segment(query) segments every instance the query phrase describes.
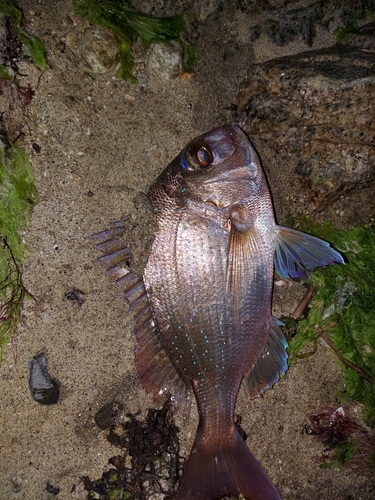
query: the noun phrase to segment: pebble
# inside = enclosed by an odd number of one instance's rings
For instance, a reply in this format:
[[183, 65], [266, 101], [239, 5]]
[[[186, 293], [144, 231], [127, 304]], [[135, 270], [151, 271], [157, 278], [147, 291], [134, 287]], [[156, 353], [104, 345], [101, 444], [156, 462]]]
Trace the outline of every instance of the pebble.
[[146, 63], [147, 69], [151, 76], [159, 80], [167, 81], [175, 79], [179, 77], [181, 71], [183, 59], [183, 52], [181, 46], [176, 42], [172, 42], [169, 44], [152, 44], [147, 53], [147, 59]]
[[29, 387], [33, 400], [41, 404], [48, 405], [56, 404], [59, 398], [59, 383], [49, 375], [47, 367], [47, 358], [45, 354], [41, 353], [30, 360], [28, 364], [29, 368]]

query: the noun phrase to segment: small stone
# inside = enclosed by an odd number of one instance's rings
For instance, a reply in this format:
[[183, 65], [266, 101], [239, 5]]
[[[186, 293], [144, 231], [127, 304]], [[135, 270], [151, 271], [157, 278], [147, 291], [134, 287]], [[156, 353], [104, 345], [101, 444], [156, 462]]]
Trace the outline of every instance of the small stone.
[[83, 33], [82, 37], [79, 42], [78, 51], [86, 67], [93, 72], [99, 74], [106, 73], [112, 70], [117, 63], [118, 57], [118, 48], [115, 40], [111, 33], [99, 27], [95, 26], [86, 29]]
[[14, 493], [19, 493], [22, 489], [22, 480], [19, 476], [15, 476], [11, 478], [10, 477], [10, 482], [12, 489]]
[[195, 3], [195, 7], [197, 15], [197, 19], [202, 22], [206, 20], [206, 18], [214, 12], [219, 8], [219, 1], [217, 0], [206, 0], [204, 1], [198, 1]]
[[75, 53], [87, 71], [100, 74], [107, 73], [115, 68], [118, 62], [118, 53], [117, 44], [115, 39], [110, 32], [98, 26], [91, 26], [85, 29], [85, 24], [77, 26], [69, 33], [65, 36], [66, 43], [70, 50]]
[[159, 80], [168, 81], [179, 77], [182, 66], [183, 58], [183, 52], [181, 46], [176, 42], [172, 42], [168, 45], [162, 44], [155, 44], [151, 46], [147, 53], [147, 65], [148, 71], [151, 75], [153, 77]]
[[117, 422], [119, 416], [124, 408], [122, 403], [116, 401], [112, 401], [107, 403], [99, 409], [94, 418], [96, 423], [100, 429], [104, 430], [108, 429]]
[[196, 75], [197, 74], [193, 71], [184, 71], [186, 72], [182, 72], [179, 76], [180, 81], [188, 81], [193, 79]]
[[46, 491], [50, 493], [51, 493], [56, 496], [57, 495], [60, 493], [60, 489], [57, 487], [55, 487], [49, 483], [47, 483], [46, 486]]
[[29, 388], [33, 399], [38, 403], [48, 405], [56, 404], [59, 398], [59, 383], [49, 375], [47, 367], [47, 358], [45, 354], [42, 353], [34, 357], [29, 362]]
[[[80, 306], [85, 302], [86, 298], [85, 299], [86, 293], [78, 289], [73, 288], [64, 294], [65, 299], [71, 303], [72, 304]], [[90, 196], [89, 194], [86, 195]]]

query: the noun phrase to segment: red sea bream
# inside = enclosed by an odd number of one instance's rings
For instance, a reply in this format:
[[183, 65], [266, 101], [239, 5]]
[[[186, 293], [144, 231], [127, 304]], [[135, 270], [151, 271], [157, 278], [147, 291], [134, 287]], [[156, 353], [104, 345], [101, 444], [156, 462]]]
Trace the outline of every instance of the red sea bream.
[[287, 343], [276, 319], [271, 316], [271, 300], [274, 270], [281, 276], [296, 278], [306, 276], [310, 268], [343, 262], [342, 257], [325, 242], [317, 238], [276, 224], [269, 190], [257, 154], [247, 137], [238, 126], [225, 125], [192, 140], [161, 174], [149, 192], [149, 199], [157, 215], [158, 224], [150, 256], [142, 280], [124, 264], [131, 254], [116, 237], [124, 231], [120, 224], [95, 236], [104, 255], [101, 260], [109, 266], [107, 273], [122, 286], [135, 314], [137, 346], [135, 354], [138, 373], [146, 389], [153, 391], [156, 398], [169, 395], [178, 407], [187, 406], [193, 392], [198, 405], [199, 421], [196, 437], [176, 493], [177, 500], [213, 500], [225, 495], [242, 495], [248, 500], [278, 500], [280, 495], [237, 431], [233, 419], [236, 400], [240, 385], [244, 380], [249, 396], [254, 397], [273, 385], [287, 369]]

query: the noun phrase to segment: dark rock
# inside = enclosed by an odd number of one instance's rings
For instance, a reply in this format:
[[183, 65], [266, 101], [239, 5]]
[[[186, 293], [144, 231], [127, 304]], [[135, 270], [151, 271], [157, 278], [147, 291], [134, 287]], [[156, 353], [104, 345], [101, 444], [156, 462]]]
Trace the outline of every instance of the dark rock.
[[304, 7], [282, 12], [278, 9], [269, 12], [268, 17], [261, 25], [257, 25], [250, 30], [250, 37], [251, 41], [255, 41], [262, 34], [269, 36], [274, 43], [279, 46], [283, 46], [294, 40], [297, 36], [301, 36], [304, 41], [308, 46], [312, 46], [313, 41], [316, 35], [316, 25], [326, 25], [328, 21], [325, 18], [328, 13], [329, 16], [331, 9], [326, 1], [320, 1]]
[[46, 491], [50, 493], [51, 493], [56, 496], [57, 495], [60, 493], [60, 489], [57, 487], [55, 487], [49, 483], [47, 483], [46, 486]]
[[119, 416], [124, 408], [123, 404], [119, 402], [115, 401], [111, 401], [100, 408], [94, 417], [95, 421], [99, 428], [103, 430], [108, 429], [117, 422]]
[[86, 293], [78, 289], [73, 288], [64, 294], [66, 300], [71, 303], [80, 306], [84, 303], [86, 299], [85, 297]]
[[[371, 185], [375, 180], [375, 122], [374, 118], [375, 94], [375, 60], [373, 52], [353, 46], [336, 45], [332, 47], [280, 58], [253, 66], [248, 73], [254, 75], [241, 85], [238, 100], [238, 120], [257, 148], [266, 170], [273, 194], [277, 212], [285, 216], [287, 212], [320, 211], [352, 191]], [[367, 39], [370, 31], [375, 36], [375, 23], [371, 29], [365, 26], [366, 34], [362, 39]]]
[[29, 388], [32, 396], [35, 401], [41, 404], [49, 405], [56, 404], [59, 398], [59, 383], [49, 375], [47, 367], [47, 358], [45, 354], [42, 353], [34, 357], [29, 362]]

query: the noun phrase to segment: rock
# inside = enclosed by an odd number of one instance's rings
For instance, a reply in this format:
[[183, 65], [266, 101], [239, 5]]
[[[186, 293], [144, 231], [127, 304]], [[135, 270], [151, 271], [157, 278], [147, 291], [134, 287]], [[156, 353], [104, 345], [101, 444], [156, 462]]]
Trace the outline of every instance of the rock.
[[35, 401], [41, 404], [49, 405], [56, 404], [59, 398], [59, 383], [49, 375], [47, 367], [47, 358], [45, 354], [42, 353], [34, 357], [29, 362], [29, 388], [32, 396]]
[[116, 424], [122, 411], [124, 410], [124, 405], [120, 402], [114, 400], [107, 403], [98, 410], [94, 418], [96, 423], [100, 429], [104, 430], [109, 429], [112, 425]]
[[69, 291], [64, 294], [65, 299], [71, 304], [73, 305], [82, 306], [86, 299], [86, 295], [85, 292], [75, 288], [71, 288]]
[[196, 1], [194, 5], [197, 15], [197, 19], [202, 22], [210, 15], [218, 9], [220, 4], [219, 0], [209, 0], [199, 1], [200, 0]]
[[326, 27], [329, 23], [329, 16], [332, 16], [333, 6], [322, 0], [309, 5], [289, 10], [285, 10], [279, 6], [273, 9], [268, 5], [268, 12], [265, 19], [263, 19], [261, 24], [255, 26], [250, 29], [250, 38], [253, 42], [263, 34], [267, 35], [276, 45], [283, 46], [294, 40], [298, 37], [302, 37], [303, 41], [309, 46], [312, 46], [314, 40], [316, 35], [316, 25]]
[[46, 491], [50, 493], [51, 493], [56, 496], [60, 493], [60, 489], [57, 487], [55, 487], [49, 483], [47, 483], [46, 486]]
[[66, 41], [67, 45], [80, 60], [86, 70], [100, 74], [112, 71], [118, 63], [118, 49], [115, 39], [110, 32], [98, 26], [94, 26], [83, 29], [84, 25], [79, 25], [66, 36]]
[[[322, 210], [352, 190], [367, 186], [375, 181], [375, 121], [373, 117], [375, 102], [375, 59], [372, 52], [353, 46], [336, 45], [332, 47], [280, 58], [251, 66], [249, 73], [253, 76], [242, 83], [238, 97], [238, 119], [256, 146], [266, 168], [270, 166], [269, 179], [279, 210], [283, 213], [283, 203], [288, 197], [286, 192], [294, 192], [294, 213], [303, 212], [307, 205], [309, 212]], [[290, 195], [284, 210], [290, 204]]]
[[150, 76], [158, 80], [166, 81], [178, 78], [182, 67], [183, 59], [183, 51], [181, 46], [176, 42], [171, 42], [168, 44], [152, 44], [147, 53], [146, 64]]

